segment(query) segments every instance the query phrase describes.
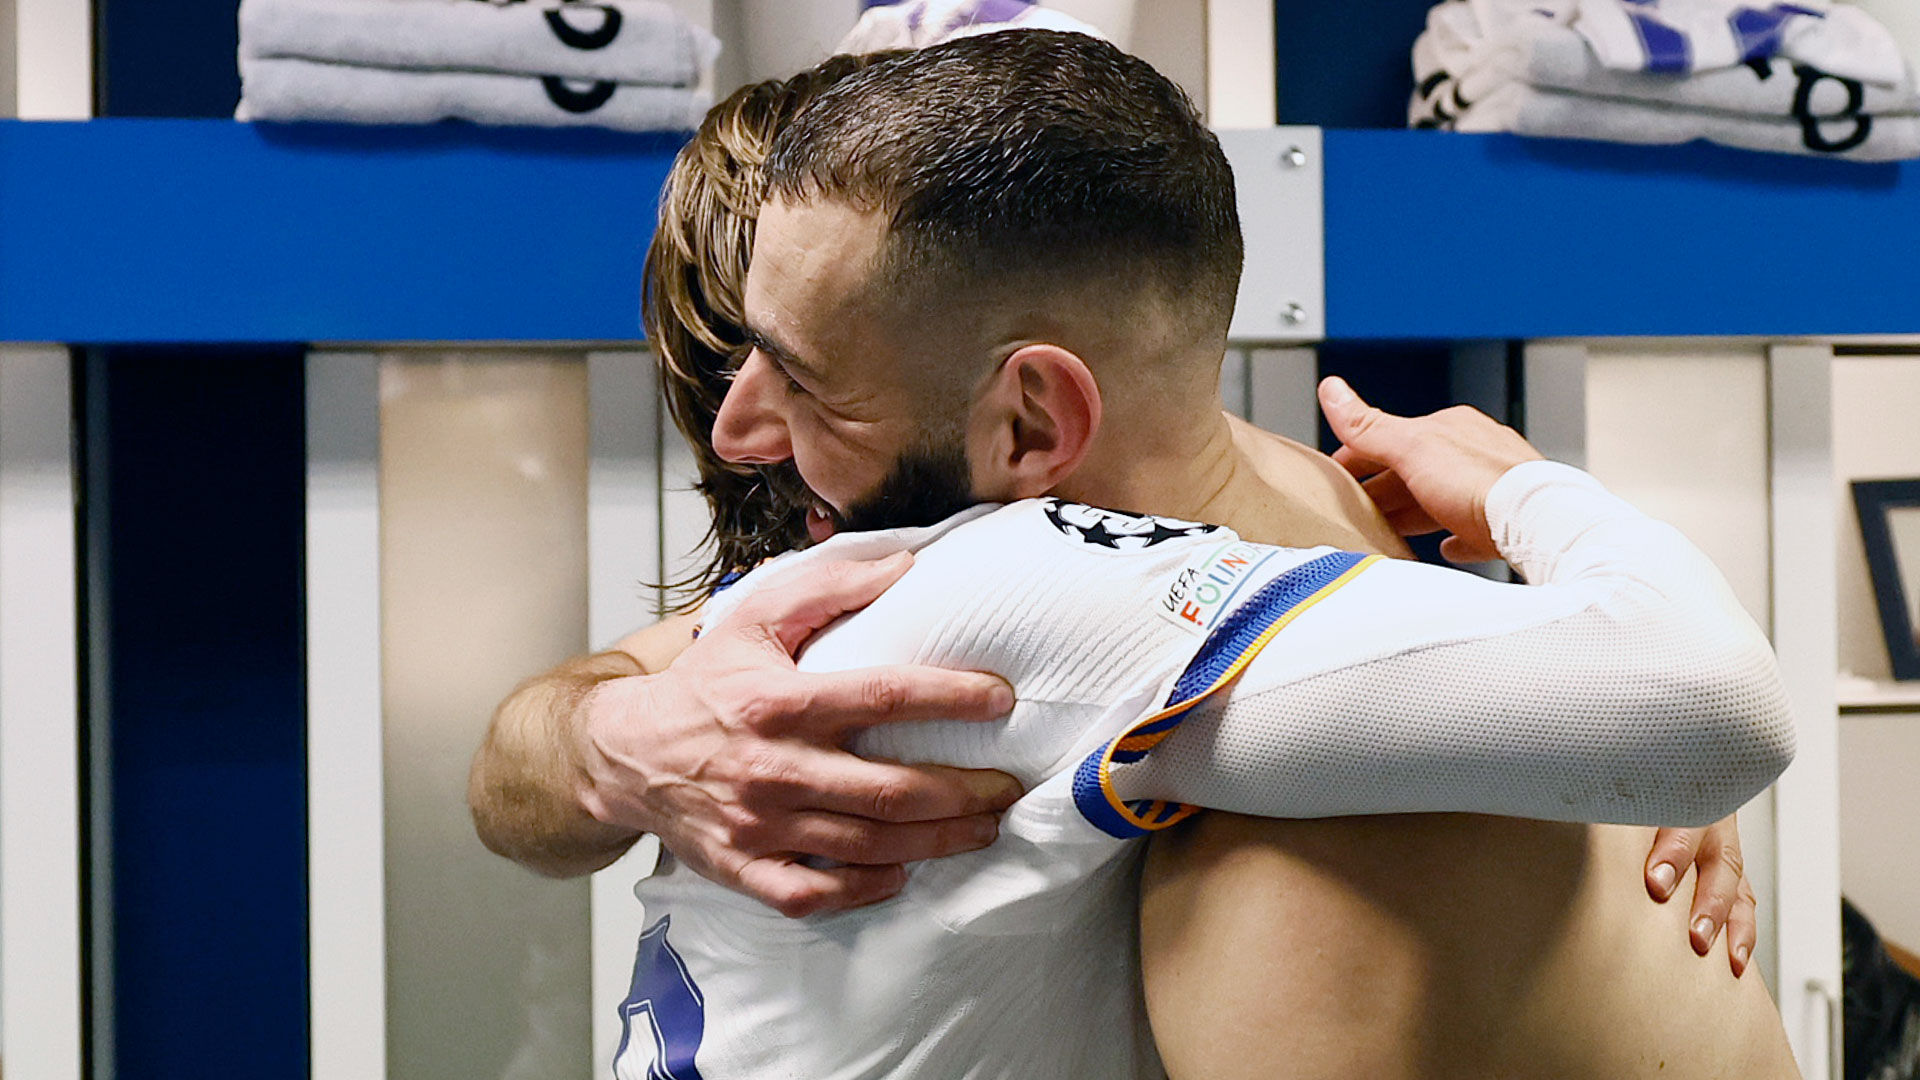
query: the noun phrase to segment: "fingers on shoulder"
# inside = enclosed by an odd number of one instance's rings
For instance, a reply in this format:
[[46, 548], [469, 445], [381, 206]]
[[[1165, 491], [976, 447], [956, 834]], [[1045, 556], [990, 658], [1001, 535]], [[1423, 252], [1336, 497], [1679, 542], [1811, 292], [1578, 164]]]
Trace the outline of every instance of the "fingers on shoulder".
[[790, 656], [806, 638], [845, 614], [864, 608], [891, 586], [912, 564], [912, 554], [904, 551], [875, 560], [829, 560], [812, 564], [802, 573], [792, 573], [747, 597], [721, 624], [721, 629], [744, 634], [756, 627], [781, 643]]

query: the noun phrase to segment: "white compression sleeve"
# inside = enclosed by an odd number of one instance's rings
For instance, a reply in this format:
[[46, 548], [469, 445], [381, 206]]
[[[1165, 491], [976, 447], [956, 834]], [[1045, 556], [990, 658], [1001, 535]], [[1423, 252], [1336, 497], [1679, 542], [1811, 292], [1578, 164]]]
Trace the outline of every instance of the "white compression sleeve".
[[1376, 564], [1281, 632], [1225, 696], [1202, 707], [1143, 761], [1115, 770], [1116, 787], [1126, 798], [1162, 798], [1260, 816], [1307, 817], [1408, 812], [1476, 812], [1556, 820], [1668, 825], [1709, 823], [1730, 813], [1772, 781], [1792, 757], [1793, 727], [1771, 649], [1709, 560], [1672, 527], [1648, 518], [1569, 466], [1537, 461], [1510, 469], [1488, 496], [1488, 517], [1501, 552], [1535, 585], [1498, 584], [1443, 568], [1393, 561]]

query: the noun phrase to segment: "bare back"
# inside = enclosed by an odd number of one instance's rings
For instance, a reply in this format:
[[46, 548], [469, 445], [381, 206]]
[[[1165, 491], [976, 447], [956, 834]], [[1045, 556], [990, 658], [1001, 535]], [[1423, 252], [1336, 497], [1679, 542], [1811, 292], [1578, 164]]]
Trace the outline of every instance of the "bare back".
[[[1172, 1080], [1268, 1078], [1470, 1079], [1797, 1078], [1777, 1011], [1757, 971], [1733, 978], [1721, 943], [1704, 959], [1691, 952], [1686, 927], [1691, 871], [1667, 905], [1649, 900], [1641, 880], [1653, 829], [1575, 825], [1456, 814], [1289, 821], [1208, 814], [1152, 843], [1142, 889], [1141, 936], [1148, 1011]], [[1235, 432], [1265, 480], [1288, 497], [1231, 526], [1250, 539], [1297, 546], [1325, 543], [1398, 555], [1406, 551], [1353, 481], [1330, 460], [1294, 443], [1240, 425]]]

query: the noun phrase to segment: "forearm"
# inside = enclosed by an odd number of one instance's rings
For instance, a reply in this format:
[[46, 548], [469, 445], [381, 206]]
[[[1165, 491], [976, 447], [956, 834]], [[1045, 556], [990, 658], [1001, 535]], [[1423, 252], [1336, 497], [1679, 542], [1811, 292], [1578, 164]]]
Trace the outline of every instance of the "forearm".
[[[1775, 777], [1792, 753], [1783, 709], [1762, 700], [1763, 712], [1745, 713], [1749, 701], [1723, 696], [1716, 688], [1739, 681], [1716, 674], [1700, 686], [1677, 684], [1658, 662], [1611, 663], [1580, 652], [1607, 631], [1604, 622], [1584, 616], [1515, 636], [1499, 653], [1477, 643], [1439, 646], [1304, 681], [1271, 693], [1233, 699], [1200, 712], [1148, 760], [1156, 782], [1135, 788], [1142, 795], [1267, 817], [1325, 817], [1364, 814], [1463, 812], [1567, 821], [1665, 825], [1710, 823], [1740, 807]], [[1687, 655], [1694, 642], [1675, 636], [1643, 639], [1646, 660]], [[1515, 668], [1511, 663], [1558, 654], [1566, 661], [1551, 668]], [[1506, 664], [1481, 663], [1503, 653]]]
[[1227, 701], [1199, 710], [1125, 782], [1129, 793], [1266, 816], [1304, 817], [1407, 812], [1463, 811], [1564, 820], [1656, 824], [1700, 824], [1722, 818], [1770, 782], [1792, 757], [1792, 726], [1769, 648], [1707, 559], [1673, 529], [1640, 515], [1577, 474], [1555, 475], [1544, 463], [1529, 468], [1540, 484], [1513, 485], [1489, 506], [1502, 551], [1541, 585], [1505, 587], [1429, 567], [1377, 564], [1281, 636], [1253, 661]]
[[572, 660], [521, 685], [500, 704], [471, 767], [468, 796], [477, 834], [488, 849], [549, 877], [571, 877], [593, 872], [617, 860], [641, 834], [633, 830], [600, 822], [587, 812], [580, 798], [581, 770], [575, 750], [575, 735], [593, 690], [610, 680], [645, 674], [640, 662], [627, 652], [617, 650]]

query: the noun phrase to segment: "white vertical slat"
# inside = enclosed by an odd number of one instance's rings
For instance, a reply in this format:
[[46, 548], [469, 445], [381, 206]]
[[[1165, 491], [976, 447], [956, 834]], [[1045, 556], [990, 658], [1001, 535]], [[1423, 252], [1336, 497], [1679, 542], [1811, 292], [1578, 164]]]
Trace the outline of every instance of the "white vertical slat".
[[63, 346], [0, 347], [0, 1057], [14, 1075], [55, 1080], [80, 1080], [82, 1059], [77, 604], [73, 470], [71, 460], [70, 359]]
[[[1569, 353], [1557, 360], [1528, 350], [1528, 409], [1566, 407], [1540, 398], [1556, 378], [1585, 396], [1580, 415], [1543, 416], [1550, 457], [1575, 452], [1568, 424], [1583, 427], [1585, 467], [1633, 505], [1679, 528], [1714, 561], [1751, 617], [1763, 628], [1773, 624], [1770, 540], [1771, 489], [1767, 359], [1764, 347], [1744, 342], [1695, 341], [1551, 346], [1585, 351], [1584, 360]], [[1769, 788], [1740, 811], [1739, 820], [1748, 875], [1759, 900], [1759, 933], [1753, 962], [1778, 994], [1778, 916], [1773, 791]]]
[[379, 361], [373, 353], [313, 352], [307, 362], [306, 616], [311, 1028], [312, 1080], [375, 1080], [386, 1075], [386, 975], [379, 509]]
[[76, 0], [13, 0], [13, 99], [19, 118], [38, 120], [75, 120], [88, 118], [92, 112], [92, 5]]
[[[81, 942], [76, 531], [71, 443], [71, 363], [66, 347], [50, 346], [0, 347], [0, 572], [0, 1058], [17, 1075], [78, 1079], [84, 1057]], [[92, 115], [92, 5], [71, 0], [0, 0], [0, 116], [39, 120], [79, 120]]]
[[[658, 593], [648, 586], [661, 580], [660, 471], [661, 410], [652, 354], [640, 350], [589, 354], [591, 456], [588, 485], [589, 573], [589, 639], [593, 648], [601, 650], [660, 616]], [[650, 872], [658, 856], [657, 842], [649, 837], [613, 865], [594, 875], [591, 888], [591, 989], [595, 1076], [611, 1063], [621, 1034], [618, 1008], [627, 995], [636, 944], [644, 925], [644, 914], [632, 891], [635, 883]]]
[[1798, 757], [1775, 787], [1779, 935], [1777, 997], [1796, 1058], [1806, 1080], [1838, 1080], [1840, 971], [1838, 774], [1836, 541], [1833, 502], [1831, 347], [1816, 345], [1777, 345], [1769, 350], [1771, 418], [1773, 639], [1798, 727]]
[[1253, 424], [1311, 447], [1318, 445], [1318, 427], [1320, 412], [1317, 399], [1318, 366], [1317, 351], [1311, 346], [1254, 348], [1249, 352], [1248, 375], [1249, 418]]
[[603, 649], [660, 617], [659, 576], [659, 451], [661, 412], [652, 353], [639, 350], [588, 354], [591, 456], [589, 468], [589, 642], [594, 649]]
[[1577, 342], [1529, 342], [1524, 346], [1522, 364], [1524, 425], [1527, 438], [1547, 458], [1584, 468], [1587, 460], [1586, 435], [1587, 413], [1587, 346]]
[[0, 118], [14, 117], [17, 113], [17, 100], [18, 84], [17, 63], [18, 55], [15, 37], [15, 23], [14, 0], [0, 0]]
[[1278, 123], [1275, 33], [1275, 5], [1269, 0], [1207, 0], [1207, 117], [1214, 128], [1268, 128]]

